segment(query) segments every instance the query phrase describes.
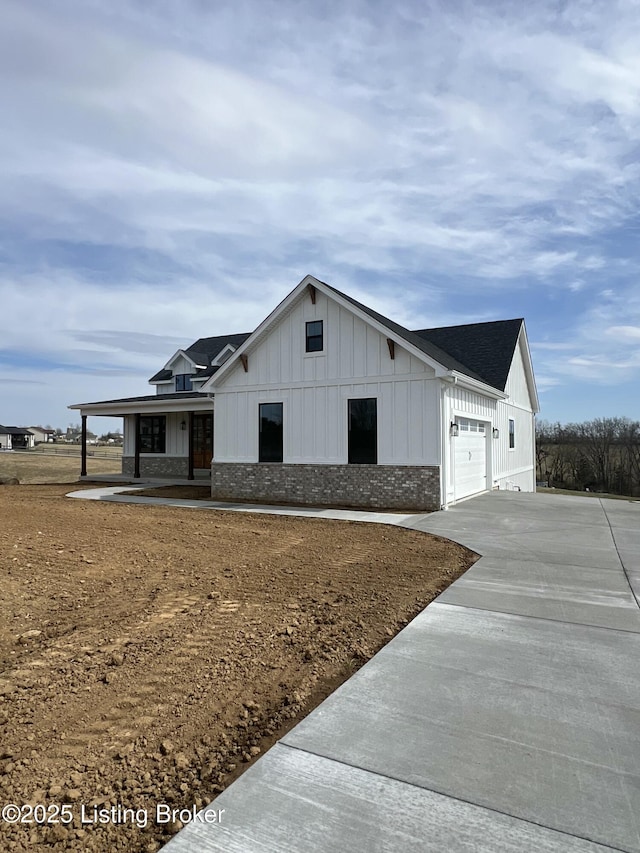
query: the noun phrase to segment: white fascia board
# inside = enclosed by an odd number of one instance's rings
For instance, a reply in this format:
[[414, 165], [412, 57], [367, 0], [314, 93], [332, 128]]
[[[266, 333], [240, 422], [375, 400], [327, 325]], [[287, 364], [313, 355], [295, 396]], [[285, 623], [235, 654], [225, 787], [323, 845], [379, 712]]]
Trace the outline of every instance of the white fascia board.
[[522, 345], [521, 349], [523, 357], [523, 361], [525, 366], [526, 376], [534, 414], [537, 414], [540, 410], [540, 406], [535, 379], [532, 362], [525, 322], [523, 322], [518, 341], [519, 346], [522, 338]]
[[442, 379], [450, 384], [456, 385], [493, 399], [508, 399], [508, 394], [478, 380], [474, 379], [456, 371], [450, 371]]
[[310, 285], [355, 315], [413, 355], [433, 368], [438, 376], [443, 376], [448, 372], [445, 367], [383, 324], [379, 322], [328, 287], [313, 276], [307, 275], [268, 316], [208, 381], [203, 387], [203, 391], [214, 391], [217, 385], [221, 384], [225, 375], [233, 364], [235, 364], [241, 355], [249, 353], [276, 320], [285, 314], [304, 291]]
[[67, 407], [70, 409], [80, 411], [82, 415], [119, 417], [124, 415], [137, 413], [146, 414], [183, 412], [194, 411], [209, 411], [213, 409], [213, 395], [201, 398], [179, 399], [175, 400], [165, 399], [149, 401], [125, 401], [121, 403], [106, 402], [102, 403], [76, 404]]
[[[182, 357], [186, 359], [192, 366], [197, 368], [199, 366], [189, 357], [184, 350], [180, 349], [173, 355], [165, 365], [163, 369], [170, 369], [174, 362], [178, 357]], [[205, 365], [200, 365], [200, 367], [205, 367]]]
[[211, 362], [211, 366], [218, 366], [222, 363], [220, 360], [228, 351], [232, 355], [236, 351], [236, 347], [232, 344], [228, 343], [216, 356]]

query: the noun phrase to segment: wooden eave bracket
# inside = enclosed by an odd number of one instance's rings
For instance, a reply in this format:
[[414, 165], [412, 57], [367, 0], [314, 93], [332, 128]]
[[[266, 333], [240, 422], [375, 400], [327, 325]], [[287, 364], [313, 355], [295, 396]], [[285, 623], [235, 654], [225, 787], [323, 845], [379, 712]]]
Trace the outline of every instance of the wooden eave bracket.
[[395, 360], [395, 343], [392, 339], [388, 338], [387, 339], [387, 343], [391, 360]]
[[316, 289], [314, 285], [310, 284], [307, 285], [312, 304], [316, 305]]
[[245, 373], [249, 372], [248, 371], [248, 357], [245, 353], [240, 355], [240, 360], [242, 364]]

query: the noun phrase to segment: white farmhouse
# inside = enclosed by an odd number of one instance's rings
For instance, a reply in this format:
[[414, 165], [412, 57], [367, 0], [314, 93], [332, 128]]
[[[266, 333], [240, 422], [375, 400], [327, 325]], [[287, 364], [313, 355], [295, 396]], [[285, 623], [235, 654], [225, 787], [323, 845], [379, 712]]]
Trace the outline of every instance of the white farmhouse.
[[307, 276], [201, 388], [215, 397], [214, 449], [211, 480], [213, 498], [421, 510], [435, 509], [491, 489], [535, 490], [534, 418], [539, 406], [523, 319], [409, 331], [312, 276]]
[[520, 319], [409, 331], [312, 276], [307, 276], [254, 332], [203, 338], [176, 352], [150, 380], [156, 394], [69, 406], [81, 413], [83, 429], [82, 475], [86, 475], [87, 416], [122, 416], [124, 429], [123, 473], [135, 481], [142, 478], [211, 478], [212, 497], [221, 499], [423, 510], [435, 509], [491, 489], [535, 490], [534, 420], [538, 403], [524, 321]]

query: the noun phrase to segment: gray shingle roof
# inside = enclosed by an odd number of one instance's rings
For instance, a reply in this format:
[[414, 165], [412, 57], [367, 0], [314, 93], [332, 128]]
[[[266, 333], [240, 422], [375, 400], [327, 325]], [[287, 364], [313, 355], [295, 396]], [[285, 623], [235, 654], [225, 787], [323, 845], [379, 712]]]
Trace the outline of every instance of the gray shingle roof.
[[495, 388], [504, 391], [518, 338], [523, 322], [522, 318], [419, 330], [414, 334], [435, 344], [466, 365], [468, 369], [481, 377], [483, 381]]
[[0, 434], [17, 435], [34, 435], [26, 428], [21, 428], [13, 426], [4, 426], [0, 425]]
[[[198, 370], [195, 375], [205, 377], [212, 375], [216, 369], [211, 367], [211, 361], [229, 344], [237, 348], [248, 338], [250, 333], [238, 333], [198, 339], [184, 351], [195, 363], [206, 366]], [[149, 382], [158, 382], [172, 378], [172, 371], [168, 369], [162, 369], [152, 376]]]

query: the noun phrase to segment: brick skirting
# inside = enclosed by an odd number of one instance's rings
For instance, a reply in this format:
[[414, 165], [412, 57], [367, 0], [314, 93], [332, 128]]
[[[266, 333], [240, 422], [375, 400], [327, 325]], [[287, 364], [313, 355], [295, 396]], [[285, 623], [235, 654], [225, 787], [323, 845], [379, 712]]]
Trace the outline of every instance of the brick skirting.
[[228, 463], [212, 462], [212, 498], [218, 500], [241, 500], [277, 502], [306, 505], [346, 506], [379, 509], [403, 509], [419, 511], [429, 511], [440, 509], [440, 489], [439, 466], [364, 465], [260, 463]]
[[[150, 456], [140, 455], [140, 472], [141, 476], [160, 477], [167, 477], [188, 478], [188, 457]], [[126, 456], [122, 456], [122, 473], [128, 476], [134, 476], [135, 461], [134, 457]]]

